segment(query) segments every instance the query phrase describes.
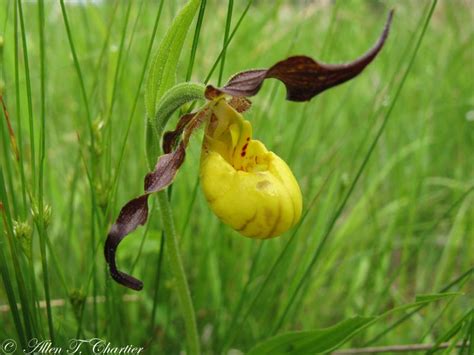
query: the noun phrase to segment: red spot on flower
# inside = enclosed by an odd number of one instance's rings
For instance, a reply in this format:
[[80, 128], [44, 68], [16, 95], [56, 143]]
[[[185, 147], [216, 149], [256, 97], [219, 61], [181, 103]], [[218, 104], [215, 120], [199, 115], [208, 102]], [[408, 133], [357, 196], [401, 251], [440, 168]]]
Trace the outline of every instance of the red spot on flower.
[[248, 146], [248, 143], [246, 143], [242, 148], [241, 156], [244, 157], [246, 154], [246, 150]]

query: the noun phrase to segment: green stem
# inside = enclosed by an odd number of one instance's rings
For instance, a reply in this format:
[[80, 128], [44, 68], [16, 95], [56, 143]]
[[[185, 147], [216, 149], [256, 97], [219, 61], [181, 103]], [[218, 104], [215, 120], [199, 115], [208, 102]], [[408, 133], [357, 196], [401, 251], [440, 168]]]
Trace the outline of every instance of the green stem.
[[[169, 264], [173, 276], [175, 281], [179, 302], [184, 320], [189, 354], [200, 354], [199, 340], [194, 309], [189, 289], [185, 272], [180, 255], [179, 250], [177, 235], [167, 191], [164, 190], [157, 193], [159, 206], [161, 213], [164, 235], [166, 252], [168, 256]], [[183, 105], [189, 102], [204, 98], [204, 86], [201, 84], [189, 83], [182, 83], [174, 86], [165, 93], [157, 104], [155, 117], [147, 117], [147, 130], [146, 155], [150, 169], [152, 169], [160, 150], [160, 142], [161, 136], [166, 125], [173, 113]]]
[[165, 245], [169, 263], [175, 282], [176, 290], [178, 294], [179, 303], [183, 314], [185, 324], [188, 349], [189, 354], [200, 354], [199, 340], [195, 314], [185, 272], [179, 252], [177, 236], [171, 209], [170, 203], [168, 199], [166, 190], [158, 192], [158, 200], [162, 218], [163, 229], [165, 233]]
[[246, 15], [250, 7], [253, 2], [253, 0], [249, 0], [246, 7], [243, 12], [225, 44], [222, 49], [214, 63], [204, 82], [206, 84], [208, 83], [213, 73], [220, 61], [237, 31], [242, 22]]
[[37, 223], [40, 245], [41, 262], [43, 274], [43, 282], [46, 304], [47, 316], [50, 340], [54, 344], [55, 338], [51, 305], [51, 298], [49, 284], [50, 280], [49, 275], [46, 251], [46, 241], [48, 238], [45, 222], [44, 213], [44, 169], [46, 154], [46, 149], [45, 145], [46, 141], [46, 109], [45, 96], [46, 92], [45, 79], [45, 67], [46, 63], [45, 52], [45, 45], [44, 26], [45, 22], [44, 9], [44, 1], [40, 0], [38, 4], [39, 26], [40, 54], [40, 75], [41, 79], [40, 83], [41, 93], [41, 107], [40, 114], [41, 118], [40, 135], [40, 141], [39, 150], [40, 148], [39, 165], [38, 194], [38, 219]]
[[224, 40], [223, 47], [223, 52], [219, 74], [218, 82], [218, 86], [221, 86], [224, 68], [225, 65], [226, 51], [230, 28], [232, 18], [233, 6], [233, 0], [229, 0], [225, 30]]
[[22, 1], [20, 0], [17, 2], [18, 6], [18, 12], [20, 21], [20, 25], [23, 48], [23, 56], [25, 73], [26, 85], [27, 100], [29, 129], [30, 137], [30, 148], [31, 162], [32, 172], [31, 174], [33, 182], [32, 187], [34, 193], [36, 186], [36, 160], [34, 126], [32, 95], [29, 64], [28, 49], [27, 43], [25, 23], [23, 14]]
[[186, 82], [189, 82], [191, 78], [193, 70], [197, 48], [199, 40], [201, 29], [202, 24], [205, 12], [207, 0], [202, 0], [201, 3], [197, 21], [193, 40], [190, 58], [188, 66], [188, 68], [186, 76]]

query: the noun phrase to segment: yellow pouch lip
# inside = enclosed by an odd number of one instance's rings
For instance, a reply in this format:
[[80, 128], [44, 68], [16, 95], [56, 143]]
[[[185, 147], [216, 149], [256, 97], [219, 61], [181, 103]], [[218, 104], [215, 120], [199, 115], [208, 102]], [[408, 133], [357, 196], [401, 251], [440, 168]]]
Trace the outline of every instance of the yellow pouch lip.
[[[300, 190], [293, 176], [288, 177], [292, 182], [285, 181], [275, 171], [284, 169], [290, 174], [289, 168], [279, 157], [270, 152], [272, 158], [269, 170], [261, 172], [249, 172], [236, 170], [216, 152], [212, 151], [205, 154], [201, 168], [201, 185], [207, 200], [212, 210], [221, 220], [246, 237], [264, 239], [278, 236], [297, 223], [301, 215], [302, 202]], [[279, 168], [275, 166], [285, 164]]]
[[301, 216], [302, 202], [301, 191], [290, 169], [282, 159], [267, 149], [261, 141], [252, 139], [252, 128], [250, 122], [228, 105], [226, 100], [222, 99], [215, 103], [213, 112], [214, 116], [206, 128], [201, 157], [201, 185], [207, 200], [214, 213], [224, 222], [244, 236], [252, 238], [264, 239], [278, 236], [296, 224]]

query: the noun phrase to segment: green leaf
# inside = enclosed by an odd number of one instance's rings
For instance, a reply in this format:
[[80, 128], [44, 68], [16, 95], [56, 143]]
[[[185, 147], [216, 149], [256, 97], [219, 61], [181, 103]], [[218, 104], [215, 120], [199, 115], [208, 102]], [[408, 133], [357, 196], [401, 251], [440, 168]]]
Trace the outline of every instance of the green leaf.
[[447, 292], [445, 293], [428, 294], [422, 295], [417, 295], [416, 298], [416, 303], [429, 303], [444, 299], [448, 297], [452, 297], [462, 295], [462, 293], [456, 292]]
[[156, 128], [157, 126], [159, 137], [161, 134], [172, 114], [183, 105], [189, 102], [196, 100], [205, 99], [204, 94], [204, 85], [197, 83], [184, 82], [176, 85], [166, 91], [156, 106]]
[[174, 85], [176, 78], [177, 65], [188, 30], [196, 13], [199, 6], [200, 0], [190, 0], [181, 10], [176, 17], [166, 33], [152, 61], [146, 84], [145, 97], [145, 103], [148, 119], [153, 119], [156, 112], [156, 104], [167, 89]]
[[176, 85], [170, 88], [161, 98], [156, 106], [156, 119], [149, 118], [146, 123], [146, 152], [149, 168], [153, 169], [156, 162], [156, 158], [161, 154], [160, 143], [161, 136], [166, 125], [172, 114], [183, 105], [194, 100], [204, 99], [204, 88], [203, 84], [185, 82]]
[[268, 354], [311, 354], [331, 351], [351, 338], [361, 329], [371, 323], [376, 317], [361, 317], [357, 316], [343, 321], [334, 326], [327, 328], [308, 331], [290, 332], [275, 336], [253, 348], [247, 355]]
[[331, 327], [327, 328], [305, 331], [300, 331], [284, 333], [270, 338], [257, 345], [248, 352], [248, 355], [279, 354], [313, 354], [330, 352], [338, 348], [351, 339], [361, 331], [392, 313], [406, 310], [451, 297], [461, 295], [458, 293], [441, 293], [435, 294], [417, 296], [415, 302], [397, 307], [378, 316], [369, 317], [355, 316], [357, 317], [347, 319]]

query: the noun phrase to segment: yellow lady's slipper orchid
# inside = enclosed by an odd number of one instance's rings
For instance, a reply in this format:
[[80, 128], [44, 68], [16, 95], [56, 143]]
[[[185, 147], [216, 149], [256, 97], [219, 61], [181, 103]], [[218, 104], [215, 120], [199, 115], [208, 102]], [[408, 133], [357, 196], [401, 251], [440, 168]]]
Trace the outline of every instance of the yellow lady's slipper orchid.
[[214, 213], [224, 222], [244, 236], [262, 239], [279, 236], [296, 224], [301, 217], [302, 205], [302, 198], [300, 189], [294, 176], [287, 164], [279, 157], [264, 146], [260, 141], [252, 139], [252, 128], [250, 122], [246, 120], [226, 102], [225, 98], [219, 98], [213, 109], [214, 114], [207, 124], [201, 156], [201, 182], [204, 193], [209, 204]]
[[[300, 188], [288, 165], [274, 153], [267, 150], [263, 143], [252, 139], [252, 125], [239, 114], [246, 111], [251, 104], [247, 97], [257, 95], [266, 79], [277, 79], [285, 85], [287, 100], [298, 102], [308, 101], [325, 90], [348, 81], [360, 74], [376, 57], [382, 48], [388, 35], [393, 13], [393, 9], [389, 15], [382, 34], [372, 48], [356, 60], [343, 64], [324, 64], [306, 56], [291, 56], [265, 69], [251, 69], [233, 75], [223, 87], [206, 86], [190, 83], [178, 84], [168, 90], [157, 105], [156, 114], [157, 122], [152, 121], [147, 124], [158, 133], [177, 109], [185, 103], [204, 97], [208, 102], [197, 111], [181, 116], [174, 130], [165, 132], [162, 137], [163, 154], [158, 159], [154, 169], [145, 176], [143, 194], [127, 202], [122, 208], [115, 222], [110, 228], [104, 247], [104, 254], [111, 275], [118, 283], [135, 290], [141, 290], [143, 282], [117, 269], [115, 256], [117, 248], [121, 241], [139, 226], [145, 224], [148, 218], [148, 197], [152, 194], [165, 189], [172, 184], [177, 173], [184, 161], [190, 137], [201, 124], [207, 124], [201, 154], [200, 172], [202, 189], [211, 208], [220, 219], [244, 236], [260, 239], [275, 237], [285, 232], [300, 220], [302, 209], [302, 198]], [[159, 135], [148, 147], [147, 153], [150, 158], [154, 153]], [[165, 214], [167, 219], [172, 220], [170, 212]]]

